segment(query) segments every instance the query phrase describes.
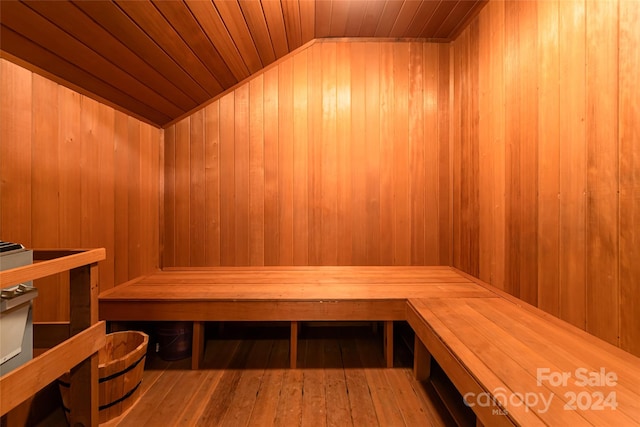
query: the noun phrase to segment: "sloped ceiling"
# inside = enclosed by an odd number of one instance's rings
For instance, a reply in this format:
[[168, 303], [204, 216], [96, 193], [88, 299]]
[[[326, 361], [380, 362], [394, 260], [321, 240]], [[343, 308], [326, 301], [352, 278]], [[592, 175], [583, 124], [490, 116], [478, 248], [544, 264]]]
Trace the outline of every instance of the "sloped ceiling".
[[487, 0], [242, 0], [150, 0], [36, 1], [1, 0], [0, 5], [0, 48], [5, 57], [21, 60], [63, 81], [92, 94], [146, 121], [162, 126], [183, 115], [314, 38], [342, 37], [419, 38], [446, 41], [452, 39], [481, 8]]

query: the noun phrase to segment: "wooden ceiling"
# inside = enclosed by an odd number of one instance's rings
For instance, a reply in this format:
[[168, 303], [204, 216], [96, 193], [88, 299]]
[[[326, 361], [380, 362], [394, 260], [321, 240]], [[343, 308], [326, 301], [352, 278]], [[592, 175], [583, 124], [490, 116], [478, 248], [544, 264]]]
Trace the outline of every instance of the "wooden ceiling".
[[2, 0], [0, 4], [0, 46], [5, 57], [17, 58], [75, 87], [90, 93], [146, 121], [162, 126], [183, 115], [314, 38], [341, 37], [421, 38], [447, 42], [456, 36], [487, 0], [175, 0], [16, 1]]

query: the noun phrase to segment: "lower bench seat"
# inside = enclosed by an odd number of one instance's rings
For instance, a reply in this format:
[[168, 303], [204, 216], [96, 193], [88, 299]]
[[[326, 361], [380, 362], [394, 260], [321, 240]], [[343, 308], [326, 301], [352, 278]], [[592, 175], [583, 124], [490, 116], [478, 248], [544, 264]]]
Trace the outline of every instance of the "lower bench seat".
[[480, 299], [462, 298], [444, 299], [410, 299], [407, 304], [407, 320], [416, 333], [414, 369], [418, 378], [424, 380], [429, 376], [430, 356], [436, 360], [484, 425], [561, 425], [630, 426], [640, 424], [640, 359], [629, 354], [570, 325], [553, 318], [531, 307], [524, 307], [505, 298]]
[[479, 424], [494, 426], [507, 425], [640, 425], [640, 359], [518, 300], [449, 267], [238, 267], [234, 268], [198, 268], [166, 270], [128, 282], [101, 294], [99, 300], [100, 320], [117, 321], [194, 321], [193, 369], [200, 366], [204, 352], [204, 322], [209, 321], [288, 321], [291, 325], [290, 367], [295, 368], [299, 321], [385, 321], [385, 355], [389, 368], [393, 365], [393, 321], [408, 321], [415, 333], [414, 369], [419, 380], [429, 378], [432, 357], [436, 360], [476, 415]]
[[291, 321], [291, 338], [290, 357], [291, 367], [295, 367], [298, 321], [385, 321], [385, 356], [389, 367], [393, 362], [393, 321], [405, 320], [407, 297], [439, 298], [452, 296], [467, 297], [497, 297], [493, 292], [480, 286], [449, 267], [372, 267], [231, 267], [168, 269], [130, 281], [102, 293], [99, 298], [99, 317], [109, 321], [194, 321], [192, 367], [196, 369], [200, 366], [204, 351], [204, 321]]

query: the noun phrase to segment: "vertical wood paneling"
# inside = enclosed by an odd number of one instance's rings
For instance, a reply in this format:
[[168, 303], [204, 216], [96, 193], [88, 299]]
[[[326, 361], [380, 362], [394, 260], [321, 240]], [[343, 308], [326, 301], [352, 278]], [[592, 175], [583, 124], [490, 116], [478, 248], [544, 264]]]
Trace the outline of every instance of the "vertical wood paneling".
[[[175, 129], [175, 222], [176, 226], [174, 255], [177, 265], [181, 265], [190, 263], [191, 253], [190, 247], [191, 241], [191, 226], [190, 209], [191, 195], [190, 148], [190, 119], [186, 118], [177, 123]], [[135, 232], [133, 229], [129, 232]], [[136, 149], [135, 145], [132, 148]]]
[[[373, 265], [381, 264], [386, 265], [392, 264], [390, 257], [391, 253], [391, 244], [383, 245], [383, 240], [391, 236], [392, 228], [385, 228], [384, 224], [390, 225], [390, 220], [383, 223], [383, 181], [383, 170], [389, 170], [383, 166], [388, 164], [389, 157], [380, 157], [384, 147], [388, 146], [388, 141], [382, 133], [384, 123], [390, 122], [389, 118], [393, 117], [392, 111], [385, 111], [382, 102], [383, 98], [382, 93], [384, 86], [381, 79], [390, 78], [389, 74], [384, 75], [382, 69], [384, 65], [382, 51], [385, 44], [372, 43], [365, 45], [365, 102], [364, 106], [365, 114], [366, 183], [366, 190], [367, 204], [366, 208], [367, 242], [367, 263]], [[386, 212], [390, 211], [390, 207], [386, 206]], [[386, 162], [381, 162], [383, 158]]]
[[[32, 218], [34, 223], [32, 228], [33, 234], [33, 245], [39, 247], [57, 247], [59, 239], [59, 200], [57, 192], [59, 185], [58, 158], [59, 145], [50, 143], [58, 138], [58, 89], [55, 83], [43, 77], [33, 74], [33, 114], [32, 119], [34, 123], [32, 135], [32, 143], [33, 151], [32, 156], [33, 168], [36, 172], [32, 173], [32, 183], [33, 187], [31, 195], [33, 209]], [[3, 145], [8, 140], [3, 138]]]
[[308, 99], [308, 54], [306, 50], [296, 55], [293, 60], [294, 73], [293, 92], [294, 99], [293, 134], [293, 243], [293, 265], [307, 265], [309, 261], [309, 214], [308, 173], [309, 169], [308, 148], [308, 142], [310, 137], [308, 133], [309, 124]]
[[491, 105], [490, 126], [492, 166], [493, 179], [491, 184], [492, 188], [492, 198], [493, 206], [491, 230], [494, 237], [491, 266], [491, 283], [501, 289], [505, 289], [506, 229], [506, 203], [505, 199], [506, 189], [506, 154], [505, 113], [506, 109], [504, 79], [505, 32], [504, 23], [505, 17], [504, 2], [491, 2], [489, 5], [491, 26], [489, 35], [490, 41], [490, 55], [489, 64], [491, 80], [489, 89], [492, 101]]
[[563, 107], [560, 111], [560, 195], [560, 317], [584, 329], [586, 319], [585, 315], [586, 271], [586, 147], [584, 122], [585, 118], [585, 18], [583, 1], [560, 1], [559, 5], [560, 19], [560, 37], [564, 42], [560, 47], [560, 97], [563, 101]]
[[[100, 263], [100, 289], [104, 290], [159, 267], [159, 223], [160, 131], [68, 89], [4, 60], [0, 60], [0, 118], [2, 122], [0, 152], [0, 239], [23, 243], [26, 247], [53, 248], [104, 247], [107, 251], [107, 260]], [[36, 282], [41, 292], [35, 306], [35, 321], [63, 321], [68, 319], [68, 276]]]
[[322, 93], [322, 123], [319, 153], [320, 157], [321, 189], [320, 193], [321, 203], [321, 229], [320, 233], [321, 247], [320, 261], [324, 265], [337, 265], [338, 236], [337, 231], [337, 164], [336, 121], [337, 114], [336, 109], [337, 105], [336, 78], [336, 45], [332, 43], [321, 43], [320, 52], [322, 64], [322, 81], [321, 86]]
[[[234, 157], [235, 153], [234, 146], [235, 138], [234, 134], [235, 130], [234, 117], [234, 92], [226, 95], [219, 100], [220, 104], [219, 136], [220, 140], [219, 148], [220, 152], [220, 225], [221, 265], [235, 265], [236, 249], [236, 239], [235, 214], [234, 210], [235, 206], [235, 166]], [[176, 265], [182, 266], [190, 264], [184, 262]]]
[[314, 130], [309, 132], [308, 151], [309, 174], [308, 181], [309, 205], [308, 217], [309, 223], [309, 265], [321, 265], [321, 244], [322, 240], [321, 219], [321, 193], [322, 185], [321, 181], [322, 173], [320, 165], [321, 157], [320, 144], [322, 121], [322, 67], [321, 44], [314, 44], [308, 50], [309, 58], [308, 65], [308, 85], [307, 89], [309, 118], [308, 117], [309, 129]]
[[278, 245], [279, 249], [279, 264], [284, 265], [292, 265], [294, 240], [293, 228], [293, 193], [294, 181], [293, 168], [294, 154], [293, 121], [294, 114], [293, 107], [293, 61], [285, 61], [278, 65], [278, 142], [278, 159], [279, 171], [278, 175], [279, 229], [280, 233]]
[[394, 252], [393, 263], [403, 265], [410, 264], [410, 255], [411, 233], [409, 215], [409, 152], [408, 148], [409, 132], [409, 110], [409, 66], [409, 43], [393, 43], [393, 50], [394, 110], [393, 138], [388, 142], [393, 141], [393, 150], [392, 183], [394, 191]]
[[[437, 177], [433, 176], [430, 180], [426, 181], [426, 164], [425, 151], [426, 147], [425, 134], [425, 109], [423, 57], [425, 56], [424, 43], [411, 43], [410, 48], [408, 103], [408, 157], [410, 174], [409, 189], [410, 221], [409, 225], [410, 233], [410, 265], [425, 265], [426, 237], [426, 229], [429, 228], [433, 234], [430, 241], [437, 245], [437, 228], [427, 224], [437, 224], [437, 220], [427, 221], [425, 201], [427, 195], [437, 195]], [[428, 91], [433, 94], [437, 93], [435, 83]], [[437, 128], [437, 122], [430, 123], [431, 129]], [[437, 154], [430, 158], [437, 160]]]
[[[58, 157], [59, 145], [50, 143], [58, 138], [58, 89], [55, 83], [43, 77], [34, 74], [32, 80], [32, 122], [32, 188], [31, 193], [32, 215], [32, 247], [58, 248], [59, 242], [59, 217], [60, 213], [58, 191], [59, 186]], [[38, 280], [35, 284], [39, 289], [39, 297], [35, 302], [35, 309], [39, 315], [39, 319], [43, 321], [67, 318], [68, 304], [43, 304], [39, 301], [68, 301], [68, 295], [62, 274]]]
[[[166, 129], [166, 212], [176, 212], [174, 221], [166, 214], [164, 236], [176, 236], [174, 248], [168, 249], [176, 265], [196, 265], [195, 254], [201, 246], [195, 234], [187, 235], [194, 224], [214, 222], [219, 208], [220, 228], [205, 227], [206, 250], [219, 238], [221, 265], [264, 265], [437, 264], [448, 260], [449, 207], [448, 122], [444, 127], [438, 119], [440, 113], [449, 114], [449, 47], [415, 42], [352, 42], [320, 41], [258, 74], [229, 94], [211, 104], [204, 112], [204, 141], [200, 142], [195, 129], [203, 119], [194, 115]], [[205, 200], [204, 208], [191, 205], [188, 224], [181, 223], [181, 197], [187, 200]], [[190, 259], [179, 257], [178, 237], [189, 247]], [[206, 255], [206, 265], [217, 265], [215, 256]], [[192, 184], [200, 182], [196, 175], [204, 175], [204, 189]], [[189, 175], [189, 182], [179, 179], [182, 173]], [[205, 160], [198, 158], [203, 143]], [[215, 148], [219, 137], [219, 161]], [[176, 146], [190, 143], [190, 148]]]
[[[82, 208], [80, 203], [82, 167], [81, 162], [81, 147], [80, 126], [82, 114], [81, 102], [83, 97], [79, 94], [63, 87], [59, 87], [58, 100], [60, 104], [59, 113], [60, 121], [58, 141], [60, 148], [59, 155], [60, 187], [58, 191], [60, 199], [60, 248], [72, 248], [82, 246], [80, 225]], [[59, 299], [56, 303], [61, 302], [61, 309], [66, 315], [57, 320], [67, 320], [69, 309], [67, 296], [69, 291], [69, 279], [64, 277]], [[34, 321], [39, 318], [38, 308], [34, 312]], [[124, 249], [128, 253], [128, 247], [129, 239], [126, 239], [127, 245]], [[49, 316], [43, 315], [45, 319], [50, 320]], [[48, 308], [54, 304], [47, 304]], [[125, 171], [128, 170], [125, 163]]]
[[560, 115], [559, 82], [559, 19], [557, 2], [544, 2], [539, 4], [538, 15], [538, 27], [546, 30], [538, 32], [538, 51], [540, 64], [538, 78], [538, 124], [539, 134], [546, 136], [539, 139], [539, 164], [538, 231], [538, 307], [554, 315], [559, 317], [559, 254], [560, 238], [559, 217], [560, 213], [559, 162], [560, 153], [559, 124]]
[[621, 348], [640, 356], [640, 311], [636, 308], [640, 307], [640, 292], [637, 287], [640, 280], [640, 265], [637, 261], [640, 253], [640, 122], [638, 118], [640, 114], [640, 83], [637, 77], [640, 69], [640, 52], [637, 47], [640, 43], [640, 28], [637, 24], [640, 19], [640, 8], [637, 2], [622, 2], [619, 6], [619, 119], [619, 171], [620, 175], [619, 186], [620, 192], [619, 211], [620, 215], [619, 264], [620, 286], [619, 296], [620, 323], [619, 332]]
[[451, 98], [453, 105], [450, 130], [452, 138], [451, 151], [451, 174], [452, 196], [451, 205], [452, 227], [451, 231], [452, 249], [452, 265], [463, 270], [469, 271], [461, 265], [461, 259], [464, 248], [461, 241], [461, 217], [460, 200], [462, 196], [461, 177], [461, 164], [460, 147], [463, 141], [462, 128], [459, 124], [461, 119], [463, 106], [462, 99], [463, 92], [462, 88], [466, 81], [460, 70], [462, 69], [461, 62], [466, 54], [466, 47], [469, 43], [468, 38], [468, 32], [466, 31], [461, 34], [453, 45], [452, 51], [454, 52], [451, 61], [452, 91]]
[[249, 85], [243, 85], [235, 91], [234, 114], [234, 126], [235, 124], [234, 136], [232, 144], [234, 148], [233, 161], [236, 165], [234, 173], [235, 181], [235, 205], [233, 209], [235, 218], [235, 233], [236, 249], [235, 265], [249, 265], [249, 259], [249, 148]]
[[[558, 0], [554, 1], [491, 2], [474, 21], [480, 26], [476, 33], [473, 21], [455, 42], [454, 121], [464, 124], [467, 114], [479, 114], [479, 134], [469, 133], [466, 127], [453, 127], [454, 264], [472, 273], [473, 259], [467, 261], [468, 244], [480, 243], [480, 274], [486, 281], [488, 267], [490, 282], [541, 308], [635, 354], [640, 354], [637, 344], [640, 321], [635, 308], [639, 302], [637, 259], [638, 249], [638, 177], [637, 76], [640, 63], [637, 48], [640, 38], [636, 24], [640, 8], [638, 2], [610, 0]], [[492, 183], [493, 189], [480, 192], [479, 236], [472, 230], [475, 225], [465, 214], [465, 202], [475, 182]], [[467, 182], [469, 171], [474, 171], [473, 157], [464, 156], [467, 141], [480, 147], [480, 167]], [[475, 59], [470, 54], [479, 44], [481, 54]], [[480, 97], [480, 104], [473, 107], [473, 95]], [[479, 67], [480, 85], [475, 83]]]
[[[59, 164], [61, 176], [60, 189], [60, 247], [77, 247], [81, 245], [80, 227], [77, 226], [81, 222], [79, 201], [80, 191], [81, 171], [79, 165], [81, 143], [79, 127], [81, 116], [80, 95], [65, 88], [61, 88], [59, 95], [60, 109], [59, 116], [61, 121], [59, 129], [60, 133], [58, 140], [60, 145], [60, 157]], [[128, 140], [128, 125], [125, 124], [124, 132]], [[127, 165], [123, 164], [123, 173], [127, 177]], [[128, 225], [128, 215], [125, 219]], [[127, 156], [125, 163], [129, 157]]]
[[519, 191], [521, 195], [522, 204], [520, 208], [521, 222], [521, 233], [519, 252], [521, 256], [519, 268], [520, 297], [533, 305], [537, 304], [538, 284], [537, 273], [538, 269], [537, 256], [537, 228], [538, 224], [537, 213], [538, 181], [538, 110], [536, 104], [528, 101], [537, 97], [537, 67], [539, 63], [537, 55], [537, 10], [535, 1], [517, 2], [520, 7], [519, 22], [521, 33], [519, 38], [520, 62], [519, 67], [521, 76], [519, 92], [521, 97], [519, 103], [520, 118], [527, 118], [521, 122], [521, 147], [519, 151], [518, 163], [521, 174]]
[[249, 214], [250, 218], [249, 233], [249, 265], [264, 265], [265, 260], [264, 247], [265, 237], [264, 205], [265, 177], [264, 154], [264, 130], [262, 125], [264, 117], [263, 82], [262, 75], [250, 81], [249, 88], [250, 92], [249, 97], [250, 106], [249, 121], [250, 125], [249, 132]]
[[[438, 113], [437, 139], [438, 151], [438, 232], [438, 259], [433, 263], [444, 265], [452, 265], [452, 214], [451, 210], [452, 192], [451, 143], [452, 137], [451, 128], [453, 104], [451, 91], [451, 75], [452, 49], [444, 45], [438, 45], [438, 59], [428, 63], [431, 64], [438, 64], [437, 76], [438, 86], [437, 99]], [[425, 129], [425, 135], [431, 134], [433, 129]], [[429, 99], [432, 95], [427, 91], [424, 98]]]
[[[81, 103], [80, 144], [80, 160], [79, 164], [81, 176], [80, 185], [80, 220], [79, 224], [81, 233], [81, 247], [87, 247], [89, 243], [96, 240], [97, 225], [89, 219], [96, 216], [99, 207], [98, 203], [99, 193], [98, 185], [99, 181], [99, 173], [89, 173], [89, 171], [93, 171], [98, 169], [98, 145], [96, 141], [96, 129], [99, 103], [97, 101], [87, 98], [82, 98]], [[139, 173], [139, 168], [130, 168], [129, 173]], [[129, 159], [133, 162], [138, 163], [138, 156]]]
[[478, 32], [479, 23], [473, 22], [469, 31], [462, 34], [455, 44], [454, 71], [454, 102], [456, 106], [453, 119], [453, 192], [453, 244], [455, 249], [453, 261], [454, 265], [477, 276], [479, 268], [479, 236], [478, 169], [479, 165], [477, 140], [478, 136], [478, 81], [479, 77], [477, 61], [479, 48], [477, 38], [471, 37]]
[[190, 261], [193, 266], [201, 266], [206, 265], [205, 260], [205, 248], [206, 244], [205, 233], [205, 216], [200, 214], [205, 208], [205, 181], [206, 177], [205, 166], [205, 145], [204, 110], [200, 110], [190, 117], [190, 136], [189, 145], [190, 185], [189, 202], [190, 234], [189, 238], [190, 244]]
[[[116, 285], [115, 278], [115, 213], [116, 209], [115, 200], [115, 155], [113, 143], [109, 144], [101, 143], [102, 140], [115, 141], [115, 110], [103, 104], [98, 104], [97, 133], [94, 141], [98, 147], [97, 169], [101, 178], [98, 183], [99, 195], [98, 199], [99, 203], [94, 218], [100, 218], [102, 222], [97, 225], [97, 232], [96, 239], [89, 243], [100, 242], [110, 256], [100, 265], [101, 291]], [[146, 229], [143, 235], [152, 238], [158, 236], [158, 215], [159, 211], [157, 185], [154, 192], [150, 189], [145, 194], [145, 207], [147, 215]], [[146, 264], [144, 272], [157, 267], [158, 251], [147, 250], [143, 252]], [[156, 163], [143, 170], [147, 175], [149, 182], [159, 182], [157, 177], [159, 154], [159, 150], [154, 159]], [[157, 138], [153, 142], [157, 148], [160, 142]], [[158, 248], [158, 243], [155, 239], [151, 245]], [[150, 126], [146, 125], [147, 129], [151, 130]], [[156, 130], [155, 135], [159, 134]]]
[[278, 67], [275, 67], [264, 73], [264, 134], [265, 180], [265, 226], [265, 265], [279, 265], [279, 245], [280, 240], [279, 205], [279, 195], [278, 191], [279, 177], [279, 169], [278, 158], [279, 154], [278, 143], [278, 134], [279, 130], [278, 121], [279, 106], [278, 99]]
[[[139, 191], [138, 193], [137, 208], [140, 213], [140, 229], [137, 249], [138, 257], [134, 260], [138, 265], [138, 269], [135, 273], [136, 277], [150, 271], [154, 271], [155, 265], [154, 261], [155, 256], [152, 251], [142, 249], [149, 248], [158, 247], [157, 232], [159, 225], [152, 218], [158, 216], [158, 208], [152, 205], [151, 200], [154, 199], [157, 205], [159, 199], [157, 188], [158, 175], [153, 173], [156, 165], [158, 164], [159, 150], [154, 150], [153, 146], [158, 146], [159, 142], [158, 138], [153, 138], [154, 131], [152, 127], [147, 124], [141, 122], [139, 131], [140, 145], [138, 184]], [[98, 213], [96, 217], [101, 217]]]
[[515, 295], [521, 296], [520, 270], [522, 255], [520, 251], [520, 244], [522, 236], [522, 216], [523, 204], [522, 195], [520, 191], [522, 175], [519, 163], [520, 153], [523, 143], [521, 127], [528, 118], [521, 116], [521, 109], [522, 97], [519, 74], [521, 65], [519, 45], [519, 18], [520, 8], [518, 3], [512, 2], [505, 2], [505, 89], [505, 100], [508, 107], [505, 112], [505, 123], [506, 148], [505, 155], [506, 165], [505, 172], [506, 178], [505, 193], [506, 201], [505, 206], [506, 228], [505, 279], [506, 290]]
[[366, 43], [351, 43], [350, 67], [351, 75], [349, 89], [351, 90], [350, 99], [352, 106], [350, 114], [351, 118], [351, 134], [350, 138], [351, 156], [351, 189], [352, 193], [351, 202], [352, 215], [351, 219], [352, 253], [352, 262], [356, 265], [367, 265], [368, 234], [367, 229], [367, 164], [357, 159], [367, 159], [366, 141], [365, 137], [367, 128], [365, 120], [365, 108], [354, 108], [365, 104], [365, 81], [362, 77], [365, 73], [365, 59]]
[[[618, 344], [619, 301], [618, 258], [619, 245], [618, 212], [618, 122], [618, 3], [611, 1], [594, 1], [586, 3], [587, 46], [586, 51], [587, 75], [586, 81], [587, 113], [586, 119], [587, 151], [587, 248], [586, 327], [588, 331], [614, 344]], [[602, 93], [610, 94], [603, 98]], [[603, 305], [610, 309], [602, 310]]]
[[[176, 244], [176, 226], [175, 219], [176, 197], [176, 127], [168, 128], [164, 133], [164, 148], [165, 152], [164, 159], [164, 207], [163, 205], [165, 231], [163, 234], [163, 245], [162, 249], [163, 261], [163, 265], [176, 265], [175, 251], [177, 247]], [[123, 124], [127, 118], [123, 115], [116, 115], [116, 133], [118, 144], [116, 148], [116, 156], [126, 158], [126, 137], [123, 132]], [[117, 196], [123, 193], [122, 189], [126, 187], [127, 180], [121, 174], [117, 178], [116, 203], [119, 212], [127, 208], [126, 201]], [[116, 228], [116, 240], [118, 245], [122, 244], [127, 231], [125, 227], [120, 226]], [[121, 272], [124, 267], [117, 266], [117, 272]], [[209, 187], [206, 192], [210, 192]]]
[[[143, 136], [148, 140], [149, 149], [148, 154], [143, 163], [143, 169], [149, 184], [148, 189], [143, 199], [146, 204], [143, 208], [149, 220], [147, 226], [143, 239], [142, 252], [144, 254], [145, 264], [142, 271], [155, 271], [160, 267], [161, 253], [160, 231], [163, 220], [163, 195], [161, 191], [163, 184], [163, 172], [162, 174], [164, 148], [163, 147], [163, 130], [158, 130], [153, 126], [145, 123], [143, 126], [144, 130]], [[113, 285], [118, 285], [121, 283], [116, 283]]]
[[[494, 168], [492, 152], [494, 148], [491, 142], [491, 130], [489, 126], [493, 100], [488, 89], [490, 88], [490, 67], [479, 67], [478, 74], [479, 97], [478, 102], [479, 115], [478, 132], [478, 151], [479, 161], [481, 166], [478, 171], [478, 205], [479, 225], [478, 246], [479, 250], [478, 277], [488, 283], [491, 279], [491, 262], [494, 242], [492, 214], [493, 200], [493, 191], [492, 187]], [[478, 53], [478, 62], [489, 63], [491, 45], [489, 37], [479, 38]], [[481, 14], [478, 19], [478, 29], [480, 33], [489, 31], [491, 24], [491, 14]]]
[[[376, 123], [379, 128], [379, 133], [374, 127], [367, 139], [367, 150], [376, 150], [379, 143], [379, 155], [370, 159], [378, 163], [369, 167], [373, 175], [368, 181], [373, 190], [379, 185], [379, 199], [377, 210], [379, 211], [379, 225], [376, 221], [373, 226], [378, 228], [376, 235], [371, 237], [379, 241], [379, 261], [375, 258], [370, 258], [371, 264], [394, 265], [394, 244], [396, 237], [394, 223], [393, 175], [394, 143], [395, 139], [394, 130], [394, 120], [384, 120], [388, 117], [395, 117], [395, 90], [393, 74], [393, 43], [382, 43], [380, 47], [379, 59], [372, 55], [376, 62], [368, 60], [366, 66], [367, 86], [366, 123], [368, 127]], [[376, 114], [376, 121], [372, 123], [369, 118], [369, 110]], [[379, 67], [378, 76], [372, 71]], [[378, 111], [375, 104], [379, 104], [379, 111]], [[371, 247], [372, 252], [375, 247]]]
[[[205, 264], [208, 266], [217, 266], [221, 265], [221, 235], [220, 180], [220, 137], [219, 133], [220, 123], [220, 101], [216, 101], [205, 108], [205, 200], [205, 215], [206, 219], [205, 232]], [[168, 223], [165, 230], [170, 231]], [[166, 135], [169, 130], [165, 130]], [[169, 142], [165, 140], [165, 145]]]
[[[129, 151], [130, 155], [127, 160], [126, 170], [128, 175], [127, 193], [129, 210], [128, 221], [128, 254], [139, 252], [142, 242], [142, 222], [146, 220], [142, 216], [139, 203], [142, 189], [140, 185], [141, 164], [141, 160], [143, 153], [141, 135], [140, 122], [128, 117], [128, 137]], [[130, 277], [139, 277], [143, 272], [141, 265], [141, 257], [129, 258], [129, 267], [128, 272]], [[186, 206], [188, 213], [188, 194], [187, 192], [186, 202], [180, 203], [177, 206]], [[187, 239], [189, 230], [188, 223], [188, 215], [187, 213], [186, 231]], [[129, 183], [138, 181], [139, 185], [134, 186]], [[188, 251], [185, 257], [189, 257]], [[188, 170], [186, 173], [188, 178]]]
[[[115, 231], [115, 251], [114, 255], [115, 265], [115, 284], [126, 282], [129, 277], [129, 204], [128, 190], [129, 182], [125, 167], [130, 154], [129, 147], [128, 117], [123, 113], [116, 111], [114, 129], [114, 174], [115, 183], [114, 198], [116, 207], [114, 223]], [[167, 174], [165, 181], [166, 185], [165, 190], [169, 195], [167, 201], [172, 203], [165, 205], [165, 218], [172, 222], [175, 218], [172, 189], [176, 187], [174, 182], [175, 174], [175, 156], [171, 155], [165, 167]], [[175, 262], [174, 253], [174, 235], [165, 235], [165, 246], [169, 249], [164, 253], [165, 261]], [[166, 133], [167, 150], [173, 153], [175, 149], [175, 132]], [[121, 169], [117, 169], [116, 165], [120, 165]]]
[[352, 189], [350, 168], [352, 163], [350, 146], [347, 142], [351, 137], [351, 92], [350, 88], [351, 70], [351, 61], [350, 44], [342, 43], [336, 45], [336, 124], [337, 190], [337, 263], [341, 265], [349, 265], [353, 263], [352, 256], [353, 252], [352, 229], [351, 219], [356, 213], [351, 210]]

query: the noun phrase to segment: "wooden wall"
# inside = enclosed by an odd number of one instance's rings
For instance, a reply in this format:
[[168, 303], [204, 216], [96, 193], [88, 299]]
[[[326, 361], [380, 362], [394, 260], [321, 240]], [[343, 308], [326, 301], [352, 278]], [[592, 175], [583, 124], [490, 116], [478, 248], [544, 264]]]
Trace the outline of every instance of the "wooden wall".
[[[106, 247], [108, 259], [100, 264], [100, 286], [103, 290], [154, 269], [159, 265], [159, 179], [161, 175], [162, 131], [152, 127], [10, 62], [0, 59], [0, 221], [0, 239], [19, 243], [36, 248], [79, 248]], [[37, 284], [41, 295], [36, 299], [35, 321], [58, 321], [68, 319], [68, 279], [55, 278]]]
[[450, 67], [449, 46], [418, 42], [338, 41], [316, 41], [251, 78], [226, 95], [165, 130], [165, 197], [163, 254], [164, 266], [264, 265], [367, 265], [450, 264], [449, 76]]
[[640, 1], [559, 0], [490, 2], [454, 44], [453, 227], [454, 265], [602, 338], [640, 356], [640, 224], [640, 25]]

